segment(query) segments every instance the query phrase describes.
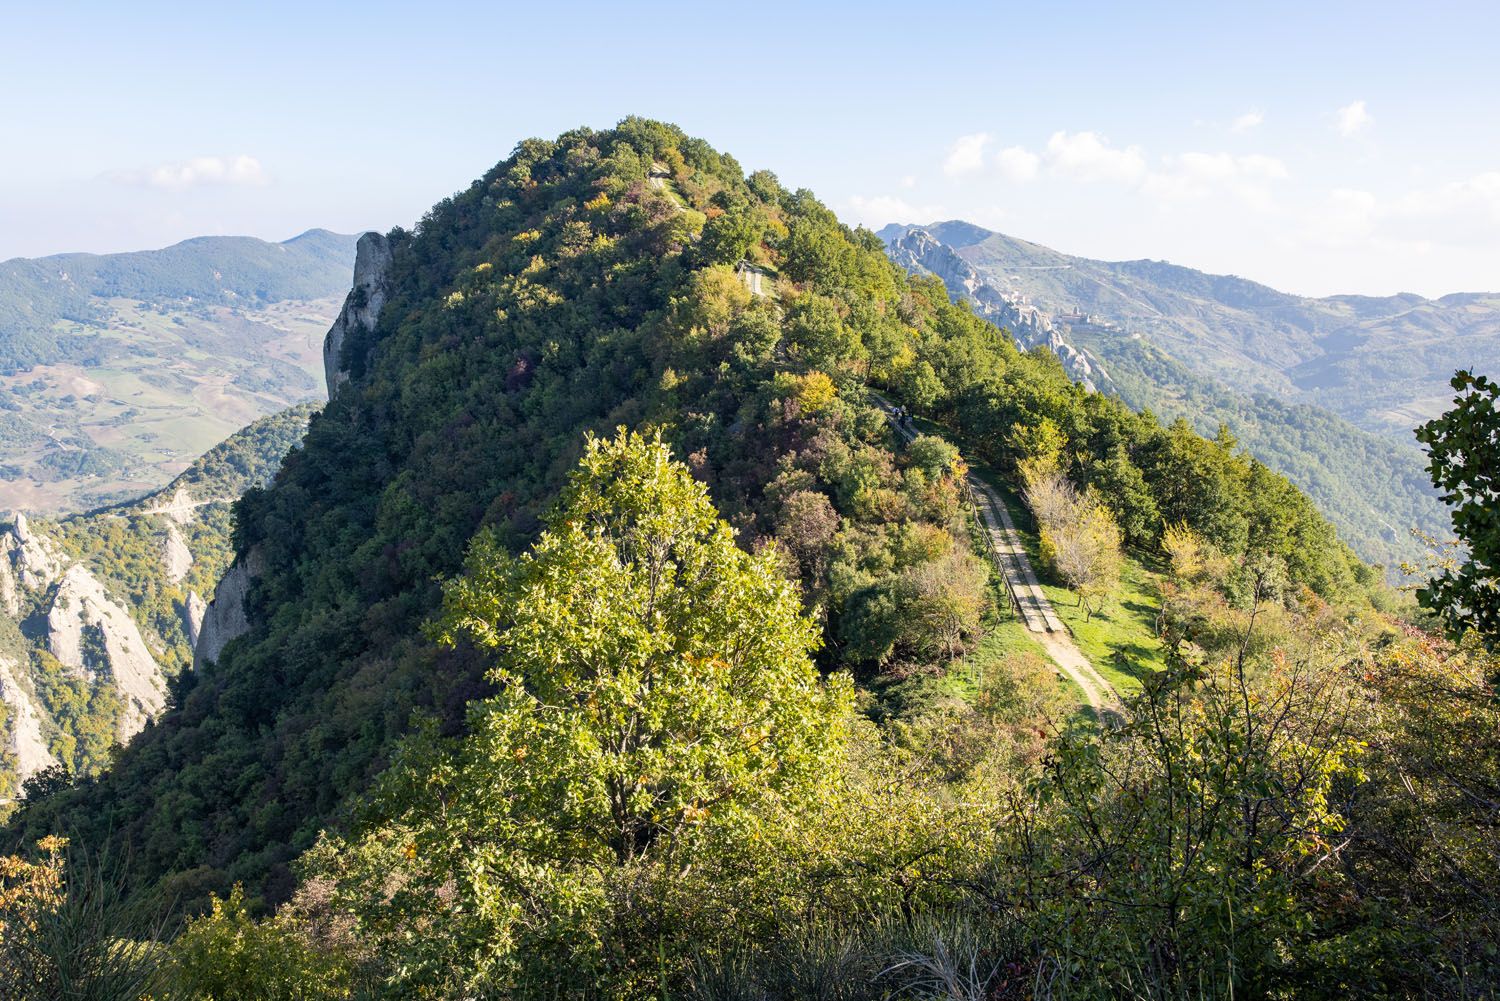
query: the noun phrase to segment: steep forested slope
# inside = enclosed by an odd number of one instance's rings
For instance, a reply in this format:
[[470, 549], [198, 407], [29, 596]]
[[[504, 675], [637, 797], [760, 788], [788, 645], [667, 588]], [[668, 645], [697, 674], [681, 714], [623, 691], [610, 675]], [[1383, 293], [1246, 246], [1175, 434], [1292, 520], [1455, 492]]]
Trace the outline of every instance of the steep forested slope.
[[1335, 296], [1318, 299], [1288, 294], [1236, 276], [1214, 275], [1160, 261], [1107, 262], [1072, 256], [963, 222], [944, 222], [925, 228], [996, 282], [1059, 314], [1074, 309], [1103, 316], [1146, 336], [1199, 373], [1251, 392], [1268, 392], [1324, 407], [1361, 427], [1410, 442], [1410, 428], [1440, 411], [1449, 399], [1447, 380], [1456, 366], [1490, 369], [1500, 360], [1500, 296], [1493, 292], [1459, 293], [1432, 300], [1410, 294], [1383, 297]]
[[[1067, 361], [1072, 375], [1166, 418], [1185, 417], [1205, 435], [1226, 424], [1247, 449], [1309, 493], [1364, 559], [1390, 567], [1422, 561], [1426, 547], [1412, 530], [1442, 538], [1449, 534], [1449, 515], [1430, 483], [1410, 427], [1438, 401], [1447, 401], [1443, 385], [1457, 359], [1496, 357], [1497, 347], [1483, 332], [1485, 297], [1450, 297], [1439, 304], [1404, 296], [1389, 300], [1303, 300], [1248, 282], [1147, 261], [1113, 264], [1076, 258], [958, 221], [926, 227], [888, 227], [883, 232], [893, 259], [905, 267], [934, 273], [1026, 344], [1051, 344]], [[1449, 311], [1470, 325], [1439, 337], [1400, 332], [1430, 311]], [[1411, 397], [1426, 402], [1379, 432], [1369, 412], [1380, 400]], [[1339, 373], [1343, 383], [1288, 383], [1285, 372], [1318, 366]], [[1367, 322], [1383, 332], [1361, 332]]]
[[[590, 431], [659, 426], [752, 551], [774, 540], [824, 633], [820, 664], [870, 678], [882, 672], [935, 670], [981, 631], [983, 577], [965, 543], [954, 452], [932, 440], [898, 454], [885, 417], [865, 396], [871, 384], [946, 424], [965, 447], [1005, 471], [1024, 461], [1051, 464], [1103, 501], [1133, 546], [1157, 548], [1164, 523], [1190, 526], [1241, 567], [1228, 586], [1250, 594], [1268, 572], [1311, 594], [1357, 602], [1373, 579], [1301, 493], [1227, 442], [1202, 439], [1181, 421], [1169, 427], [1074, 386], [1052, 354], [1026, 351], [948, 296], [940, 281], [910, 278], [888, 261], [873, 233], [848, 230], [807, 191], [791, 192], [669, 126], [632, 119], [609, 131], [575, 130], [554, 141], [529, 140], [465, 191], [438, 204], [413, 232], [393, 231], [377, 323], [344, 330], [337, 361], [348, 377], [269, 488], [250, 491], [237, 507], [236, 550], [255, 571], [246, 606], [253, 627], [175, 693], [175, 708], [133, 742], [107, 774], [26, 806], [16, 831], [71, 830], [88, 843], [130, 842], [132, 875], [190, 900], [242, 878], [273, 902], [292, 892], [290, 864], [372, 779], [419, 708], [456, 733], [467, 701], [490, 690], [472, 646], [439, 647], [422, 631], [476, 533], [508, 550], [529, 544]], [[371, 302], [364, 287], [348, 303], [352, 317]]]

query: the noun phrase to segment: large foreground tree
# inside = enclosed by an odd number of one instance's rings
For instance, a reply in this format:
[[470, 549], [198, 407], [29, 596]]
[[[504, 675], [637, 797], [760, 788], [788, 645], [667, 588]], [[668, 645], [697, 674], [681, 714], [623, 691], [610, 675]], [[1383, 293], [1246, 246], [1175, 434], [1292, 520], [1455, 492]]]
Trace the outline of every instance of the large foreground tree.
[[[814, 790], [837, 774], [850, 693], [843, 680], [823, 681], [809, 657], [819, 637], [772, 550], [752, 555], [739, 548], [700, 485], [660, 439], [622, 432], [612, 440], [593, 439], [541, 538], [518, 559], [482, 538], [471, 551], [465, 575], [449, 585], [439, 639], [450, 645], [470, 644], [494, 657], [488, 676], [499, 690], [470, 710], [470, 733], [458, 742], [425, 736], [412, 742], [376, 797], [382, 821], [358, 847], [346, 845], [331, 867], [359, 901], [366, 932], [378, 940], [403, 939], [401, 972], [412, 990], [522, 990], [522, 982], [570, 970], [629, 994], [636, 977], [656, 974], [641, 962], [696, 922], [675, 900], [694, 872], [719, 870], [766, 816], [818, 798]], [[735, 899], [694, 907], [710, 926], [735, 922]]]

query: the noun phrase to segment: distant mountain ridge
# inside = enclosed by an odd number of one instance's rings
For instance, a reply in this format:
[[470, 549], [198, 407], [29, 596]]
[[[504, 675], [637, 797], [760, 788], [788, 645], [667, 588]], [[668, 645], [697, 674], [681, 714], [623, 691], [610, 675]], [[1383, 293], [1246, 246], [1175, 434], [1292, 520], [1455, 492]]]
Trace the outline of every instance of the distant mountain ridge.
[[119, 298], [153, 302], [169, 301], [260, 304], [287, 300], [323, 298], [347, 282], [356, 237], [314, 229], [277, 244], [250, 237], [221, 236], [193, 238], [163, 249], [102, 255], [71, 253], [33, 259], [15, 258], [0, 263], [0, 372], [11, 374], [20, 369], [72, 357], [88, 350], [87, 340], [54, 328], [61, 321], [89, 324], [105, 317], [105, 307], [97, 300]]
[[158, 250], [103, 255], [73, 254], [0, 262], [0, 507], [54, 513], [87, 509], [157, 488], [218, 440], [259, 417], [323, 394], [320, 343], [353, 271], [355, 237], [314, 229], [279, 244], [248, 237], [201, 237]]
[[1342, 295], [1318, 299], [1292, 295], [1240, 277], [1209, 274], [1159, 260], [1108, 262], [1073, 256], [964, 222], [949, 221], [922, 227], [890, 225], [879, 233], [888, 245], [913, 228], [925, 230], [973, 266], [993, 285], [1054, 311], [1072, 308], [1106, 316], [1186, 361], [1190, 357], [1195, 370], [1249, 391], [1262, 391], [1321, 406], [1363, 428], [1407, 440], [1412, 426], [1441, 412], [1448, 399], [1447, 381], [1455, 368], [1470, 366], [1493, 370], [1500, 361], [1500, 292], [1453, 293], [1433, 301], [1411, 293], [1382, 297]]
[[[1493, 369], [1500, 360], [1500, 295], [1458, 294], [1431, 301], [1418, 296], [1301, 298], [1250, 281], [1152, 261], [1109, 263], [1080, 258], [954, 220], [929, 226], [892, 225], [879, 231], [891, 258], [910, 271], [935, 273], [985, 317], [1011, 331], [1023, 345], [1051, 348], [1075, 380], [1167, 417], [1183, 416], [1208, 435], [1222, 422], [1255, 455], [1293, 480], [1316, 500], [1363, 558], [1390, 566], [1423, 552], [1411, 529], [1443, 537], [1449, 530], [1448, 515], [1425, 476], [1425, 461], [1408, 429], [1446, 404], [1451, 369], [1465, 363]], [[1440, 335], [1445, 325], [1472, 331], [1468, 338]]]

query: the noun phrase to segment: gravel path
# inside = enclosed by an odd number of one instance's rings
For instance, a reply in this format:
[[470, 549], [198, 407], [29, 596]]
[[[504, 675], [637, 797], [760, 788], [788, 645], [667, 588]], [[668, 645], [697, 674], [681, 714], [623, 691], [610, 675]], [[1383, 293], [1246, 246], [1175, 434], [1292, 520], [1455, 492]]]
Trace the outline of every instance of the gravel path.
[[[1009, 592], [1026, 628], [1037, 635], [1038, 641], [1061, 670], [1079, 686], [1099, 720], [1114, 722], [1124, 718], [1119, 695], [1080, 650], [1043, 591], [1005, 504], [990, 486], [971, 474], [967, 479], [974, 505], [990, 543], [990, 556], [1001, 573]], [[916, 436], [915, 430], [896, 421], [891, 403], [876, 395], [901, 439], [907, 443]]]

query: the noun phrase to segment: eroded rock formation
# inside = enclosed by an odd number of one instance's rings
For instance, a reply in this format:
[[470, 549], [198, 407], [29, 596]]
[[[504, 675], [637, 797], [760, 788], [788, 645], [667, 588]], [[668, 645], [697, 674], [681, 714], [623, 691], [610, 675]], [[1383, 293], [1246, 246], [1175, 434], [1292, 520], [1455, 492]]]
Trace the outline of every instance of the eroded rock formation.
[[357, 244], [352, 288], [341, 311], [325, 338], [323, 353], [325, 373], [329, 398], [333, 398], [342, 384], [348, 380], [349, 374], [342, 364], [344, 345], [350, 334], [358, 330], [373, 330], [389, 293], [389, 273], [392, 261], [392, 253], [387, 237], [375, 232], [367, 232], [361, 236]]
[[8, 731], [4, 736], [4, 748], [15, 758], [16, 784], [24, 783], [27, 778], [57, 763], [43, 736], [42, 723], [43, 713], [36, 704], [32, 693], [22, 686], [19, 680], [22, 672], [18, 664], [0, 654], [0, 701], [4, 702], [8, 710]]
[[259, 550], [253, 549], [235, 563], [219, 582], [214, 597], [203, 615], [194, 652], [193, 666], [196, 671], [216, 662], [227, 643], [248, 631], [250, 625], [245, 602], [251, 588], [263, 571], [263, 561]]
[[1020, 297], [1009, 295], [983, 279], [974, 268], [954, 250], [920, 227], [913, 227], [888, 244], [888, 254], [898, 265], [915, 274], [931, 273], [942, 279], [952, 297], [969, 301], [980, 315], [1010, 332], [1023, 348], [1045, 346], [1057, 355], [1071, 378], [1092, 392], [1108, 382], [1108, 376], [1091, 356], [1067, 341], [1048, 316]]
[[159, 712], [165, 702], [160, 670], [132, 616], [106, 590], [100, 581], [82, 564], [68, 567], [57, 587], [46, 617], [48, 649], [65, 666], [94, 675], [101, 671], [108, 673], [126, 706], [119, 725], [119, 740], [126, 740], [143, 726], [147, 718]]

